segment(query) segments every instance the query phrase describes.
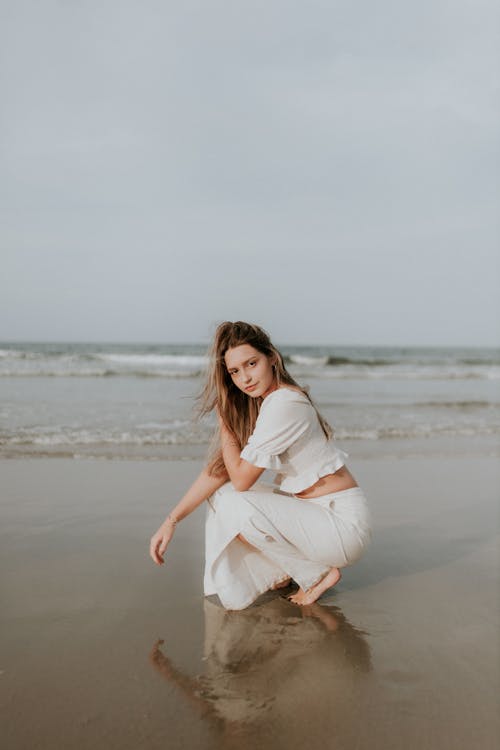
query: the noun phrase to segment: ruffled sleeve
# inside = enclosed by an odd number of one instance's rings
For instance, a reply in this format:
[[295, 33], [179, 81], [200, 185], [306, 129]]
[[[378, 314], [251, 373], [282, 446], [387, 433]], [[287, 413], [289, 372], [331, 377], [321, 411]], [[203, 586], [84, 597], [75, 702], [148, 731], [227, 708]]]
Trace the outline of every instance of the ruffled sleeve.
[[308, 400], [300, 394], [280, 394], [283, 388], [266, 397], [263, 402], [256, 423], [254, 431], [240, 454], [241, 458], [258, 467], [280, 471], [283, 465], [281, 455], [310, 429], [312, 417], [316, 418], [316, 413]]

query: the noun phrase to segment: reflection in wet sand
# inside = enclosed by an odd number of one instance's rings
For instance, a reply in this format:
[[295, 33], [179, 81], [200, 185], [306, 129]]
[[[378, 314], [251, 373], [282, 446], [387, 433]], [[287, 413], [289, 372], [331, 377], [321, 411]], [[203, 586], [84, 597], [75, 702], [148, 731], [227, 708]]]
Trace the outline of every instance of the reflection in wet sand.
[[182, 673], [166, 655], [163, 641], [157, 641], [150, 654], [151, 663], [169, 681], [175, 684], [189, 700], [198, 713], [209, 721], [213, 729], [218, 729], [219, 739], [237, 736], [242, 743], [245, 737], [274, 745], [286, 743], [288, 747], [300, 746], [311, 732], [333, 739], [337, 725], [351, 722], [354, 729], [360, 721], [359, 710], [355, 696], [371, 671], [370, 649], [364, 637], [366, 633], [351, 625], [338, 607], [316, 604], [297, 608], [279, 596], [261, 605], [238, 611], [227, 611], [206, 597], [204, 601], [205, 624], [204, 673], [193, 678]]

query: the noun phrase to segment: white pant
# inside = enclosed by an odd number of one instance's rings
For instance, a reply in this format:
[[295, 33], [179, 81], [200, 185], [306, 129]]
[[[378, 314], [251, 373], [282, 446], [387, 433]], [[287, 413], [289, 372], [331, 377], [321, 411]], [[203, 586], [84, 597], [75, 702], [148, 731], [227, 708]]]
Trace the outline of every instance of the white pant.
[[[272, 486], [259, 481], [246, 492], [237, 492], [228, 481], [208, 499], [206, 523], [206, 558], [204, 587], [206, 595], [217, 594], [226, 609], [242, 609], [276, 583], [290, 576], [305, 591], [317, 582], [333, 567], [344, 567], [352, 564], [360, 558], [371, 538], [371, 522], [364, 492], [358, 487], [307, 500], [280, 493]], [[240, 534], [258, 550], [253, 550], [236, 538]]]

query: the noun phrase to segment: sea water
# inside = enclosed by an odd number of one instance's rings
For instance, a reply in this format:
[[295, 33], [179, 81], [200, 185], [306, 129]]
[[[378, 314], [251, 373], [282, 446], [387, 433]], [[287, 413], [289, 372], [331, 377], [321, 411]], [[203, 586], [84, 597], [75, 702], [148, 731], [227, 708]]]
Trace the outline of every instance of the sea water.
[[[203, 456], [216, 422], [212, 414], [197, 421], [193, 414], [196, 394], [200, 391], [207, 364], [207, 345], [0, 342], [0, 455], [96, 456], [106, 458], [189, 458]], [[306, 386], [319, 409], [333, 427], [338, 444], [354, 441], [366, 448], [381, 441], [444, 438], [486, 439], [498, 447], [500, 435], [500, 349], [357, 347], [288, 345], [280, 347], [288, 371], [300, 385]]]

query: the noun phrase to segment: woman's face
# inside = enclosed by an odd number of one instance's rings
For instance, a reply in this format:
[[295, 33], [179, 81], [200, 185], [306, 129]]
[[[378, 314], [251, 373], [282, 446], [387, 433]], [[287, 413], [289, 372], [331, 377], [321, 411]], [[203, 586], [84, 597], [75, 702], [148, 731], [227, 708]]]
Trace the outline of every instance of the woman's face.
[[276, 381], [273, 368], [273, 359], [264, 354], [248, 344], [243, 344], [227, 350], [225, 354], [226, 367], [234, 383], [241, 391], [254, 398], [266, 396], [276, 388]]

